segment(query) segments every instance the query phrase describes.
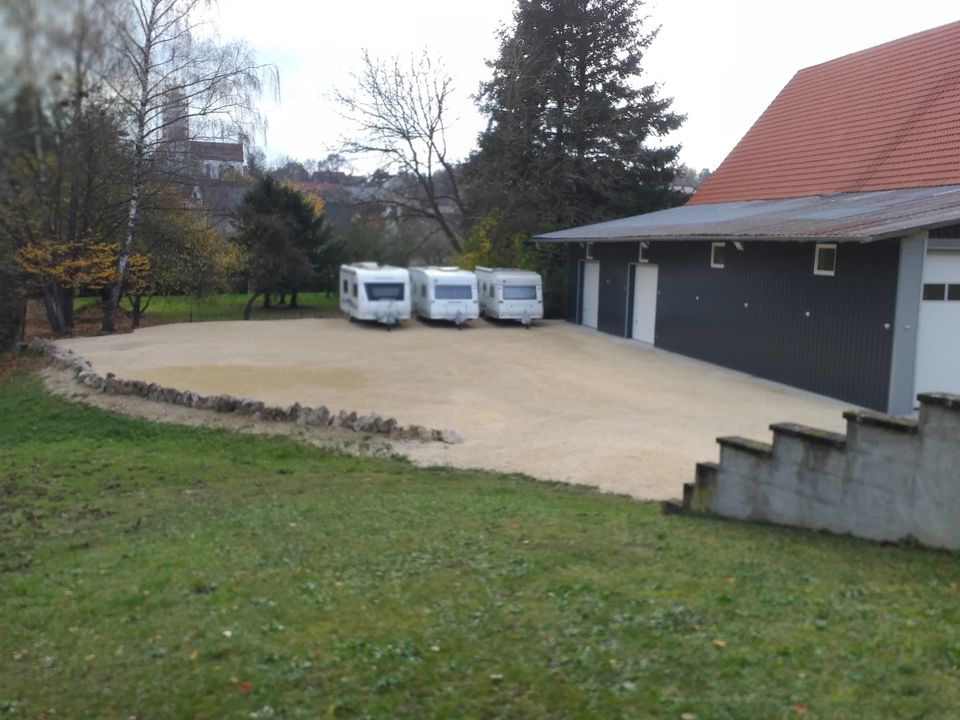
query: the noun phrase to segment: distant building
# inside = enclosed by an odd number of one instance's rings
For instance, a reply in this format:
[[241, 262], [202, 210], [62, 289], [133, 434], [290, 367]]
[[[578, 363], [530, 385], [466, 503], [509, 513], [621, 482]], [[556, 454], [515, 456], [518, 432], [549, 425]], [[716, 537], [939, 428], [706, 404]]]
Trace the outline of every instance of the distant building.
[[167, 103], [164, 109], [162, 138], [156, 153], [156, 159], [169, 180], [182, 186], [185, 198], [199, 207], [209, 212], [212, 226], [230, 233], [235, 229], [234, 215], [249, 187], [246, 171], [243, 142], [191, 139], [188, 104], [179, 90], [167, 93]]
[[242, 175], [244, 171], [244, 151], [243, 144], [238, 142], [189, 141], [188, 146], [188, 160], [193, 166], [198, 167], [200, 174], [203, 178], [213, 178], [217, 179], [234, 175]]

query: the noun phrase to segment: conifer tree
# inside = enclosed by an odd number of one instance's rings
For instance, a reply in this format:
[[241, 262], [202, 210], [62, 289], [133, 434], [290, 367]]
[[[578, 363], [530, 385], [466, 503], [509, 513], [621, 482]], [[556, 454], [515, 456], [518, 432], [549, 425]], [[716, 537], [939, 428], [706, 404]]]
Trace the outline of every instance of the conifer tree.
[[499, 56], [490, 63], [492, 78], [482, 86], [478, 101], [489, 122], [467, 167], [468, 192], [473, 218], [499, 211], [505, 232], [529, 234], [654, 210], [676, 204], [682, 198], [671, 189], [679, 147], [652, 142], [680, 126], [684, 117], [671, 110], [672, 99], [659, 97], [658, 86], [642, 77], [643, 55], [658, 31], [643, 32], [642, 0], [518, 0], [511, 26], [502, 31]]

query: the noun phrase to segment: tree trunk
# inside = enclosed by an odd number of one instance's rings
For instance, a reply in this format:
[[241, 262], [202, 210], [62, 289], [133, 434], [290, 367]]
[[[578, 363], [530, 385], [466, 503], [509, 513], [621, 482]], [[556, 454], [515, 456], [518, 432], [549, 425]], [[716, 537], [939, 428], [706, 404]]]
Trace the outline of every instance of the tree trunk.
[[290, 301], [288, 307], [291, 308], [299, 308], [298, 301], [298, 289], [292, 289], [290, 295]]
[[143, 308], [142, 307], [142, 294], [135, 294], [129, 297], [131, 303], [132, 315], [132, 328], [139, 328]]
[[43, 286], [42, 293], [43, 300], [48, 322], [52, 331], [56, 335], [66, 334], [67, 326], [63, 311], [63, 290], [57, 282], [51, 282]]
[[[272, 307], [271, 302], [271, 293], [272, 292], [268, 291], [264, 293], [262, 308], [265, 309], [269, 309]], [[249, 319], [248, 317], [244, 319]]]
[[17, 347], [18, 343], [22, 341], [26, 324], [26, 306], [27, 302], [16, 274], [12, 272], [8, 273], [0, 266], [0, 355], [8, 351], [14, 351]]
[[110, 298], [105, 307], [102, 325], [102, 332], [115, 332], [115, 318], [122, 294], [137, 222], [147, 151], [146, 145], [148, 137], [148, 121], [152, 91], [150, 70], [153, 66], [154, 33], [156, 29], [158, 4], [154, 3], [151, 7], [151, 12], [145, 23], [145, 37], [140, 51], [139, 66], [142, 70], [139, 76], [140, 85], [136, 117], [136, 134], [134, 140], [133, 164], [130, 179], [130, 193], [126, 226], [117, 261], [116, 277], [110, 292]]
[[67, 330], [72, 331], [74, 327], [74, 307], [75, 289], [71, 287], [63, 289], [62, 304], [63, 316]]
[[251, 315], [252, 307], [257, 298], [261, 294], [259, 291], [255, 291], [248, 301], [245, 307], [243, 317], [244, 320], [249, 320]]

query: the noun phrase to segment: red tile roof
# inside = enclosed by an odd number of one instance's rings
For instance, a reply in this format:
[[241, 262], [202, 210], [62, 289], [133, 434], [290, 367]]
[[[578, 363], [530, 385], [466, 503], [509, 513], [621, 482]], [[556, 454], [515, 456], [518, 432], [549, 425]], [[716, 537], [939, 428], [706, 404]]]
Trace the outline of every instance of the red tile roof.
[[795, 75], [717, 169], [691, 198], [690, 204], [778, 198], [960, 184], [960, 21], [910, 36], [802, 70]]
[[226, 142], [191, 141], [189, 145], [190, 152], [194, 158], [200, 160], [230, 162], [243, 162], [244, 156], [242, 143]]

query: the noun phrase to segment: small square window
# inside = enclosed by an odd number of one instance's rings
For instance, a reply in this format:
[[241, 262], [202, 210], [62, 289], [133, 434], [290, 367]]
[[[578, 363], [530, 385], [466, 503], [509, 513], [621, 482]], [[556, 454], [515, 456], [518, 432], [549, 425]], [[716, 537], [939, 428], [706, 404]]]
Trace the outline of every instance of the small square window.
[[944, 284], [923, 284], [923, 300], [930, 301], [943, 301], [946, 297], [947, 286]]
[[837, 247], [835, 244], [816, 244], [814, 275], [834, 276], [836, 271]]
[[947, 290], [947, 301], [960, 301], [960, 284], [949, 284]]
[[710, 264], [712, 268], [725, 268], [725, 243], [721, 242], [715, 242], [711, 244], [711, 260]]

